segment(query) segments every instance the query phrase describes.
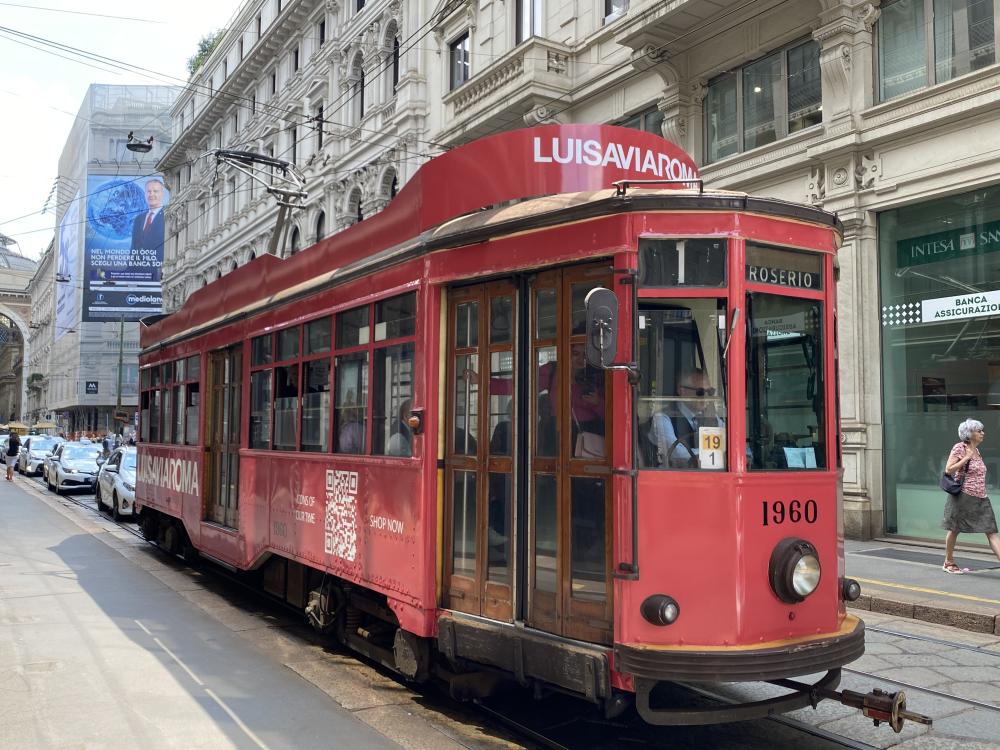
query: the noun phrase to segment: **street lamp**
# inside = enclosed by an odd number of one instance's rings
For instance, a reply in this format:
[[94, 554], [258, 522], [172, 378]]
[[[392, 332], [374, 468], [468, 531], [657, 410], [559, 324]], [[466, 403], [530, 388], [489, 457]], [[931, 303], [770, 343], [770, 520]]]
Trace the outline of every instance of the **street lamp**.
[[125, 146], [128, 150], [139, 153], [147, 153], [152, 150], [153, 136], [151, 136], [145, 141], [140, 140], [134, 136], [133, 132], [130, 130]]

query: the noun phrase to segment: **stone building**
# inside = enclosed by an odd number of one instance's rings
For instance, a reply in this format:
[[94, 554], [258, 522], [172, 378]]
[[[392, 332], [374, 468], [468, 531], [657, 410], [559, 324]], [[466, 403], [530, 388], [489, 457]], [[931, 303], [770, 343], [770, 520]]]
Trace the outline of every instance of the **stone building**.
[[31, 300], [33, 310], [29, 324], [27, 368], [27, 402], [25, 410], [26, 421], [30, 423], [52, 421], [54, 416], [48, 406], [48, 389], [54, 378], [50, 366], [50, 359], [54, 338], [55, 284], [55, 243], [53, 239], [40, 258], [26, 290]]
[[173, 143], [160, 163], [180, 197], [171, 213], [165, 265], [166, 308], [175, 309], [190, 292], [265, 251], [276, 208], [263, 191], [199, 155], [218, 146], [249, 149], [291, 160], [304, 172], [310, 197], [295, 219], [287, 254], [379, 210], [424, 160], [454, 144], [526, 124], [592, 122], [623, 124], [660, 133], [694, 155], [708, 184], [819, 205], [839, 215], [846, 229], [840, 262], [838, 325], [846, 532], [855, 539], [890, 534], [936, 539], [940, 502], [935, 480], [962, 418], [977, 415], [994, 432], [1000, 425], [1000, 218], [998, 105], [1000, 78], [995, 42], [1000, 34], [1000, 0], [759, 0], [755, 2], [631, 0], [413, 0], [255, 0], [244, 5], [224, 39], [173, 107]]
[[[34, 308], [43, 328], [37, 344], [48, 353], [44, 403], [38, 402], [38, 409], [56, 413], [58, 427], [65, 432], [105, 432], [130, 428], [138, 397], [138, 318], [161, 309], [159, 273], [163, 244], [140, 269], [130, 254], [136, 216], [148, 213], [144, 189], [150, 181], [163, 185], [154, 167], [169, 138], [169, 110], [178, 90], [168, 86], [120, 86], [93, 84], [89, 87], [59, 159], [56, 186], [56, 230], [52, 259], [42, 263], [52, 277], [35, 281], [45, 306]], [[127, 148], [129, 133], [134, 131], [136, 140], [153, 139], [149, 153], [133, 152]], [[151, 281], [135, 285], [114, 278], [119, 269], [136, 276], [149, 270]]]
[[28, 382], [28, 372], [25, 363], [31, 352], [28, 340], [31, 305], [28, 286], [36, 266], [35, 262], [22, 256], [15, 242], [4, 235], [0, 235], [0, 423], [23, 420]]

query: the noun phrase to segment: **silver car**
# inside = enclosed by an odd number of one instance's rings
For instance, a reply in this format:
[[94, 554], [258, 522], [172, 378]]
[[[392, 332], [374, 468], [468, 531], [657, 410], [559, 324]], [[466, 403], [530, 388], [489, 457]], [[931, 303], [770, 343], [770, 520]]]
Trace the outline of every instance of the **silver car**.
[[50, 455], [63, 440], [59, 438], [45, 435], [34, 435], [26, 438], [22, 444], [18, 464], [19, 471], [24, 475], [42, 475], [42, 467], [46, 457]]
[[113, 451], [109, 458], [102, 465], [98, 473], [96, 493], [96, 500], [99, 511], [105, 507], [109, 507], [114, 520], [118, 520], [124, 515], [134, 515], [136, 471], [136, 447], [120, 447]]
[[93, 490], [96, 484], [96, 477], [98, 469], [97, 459], [101, 451], [96, 444], [64, 443], [50, 461], [47, 468], [47, 486], [58, 494], [69, 489], [81, 489]]

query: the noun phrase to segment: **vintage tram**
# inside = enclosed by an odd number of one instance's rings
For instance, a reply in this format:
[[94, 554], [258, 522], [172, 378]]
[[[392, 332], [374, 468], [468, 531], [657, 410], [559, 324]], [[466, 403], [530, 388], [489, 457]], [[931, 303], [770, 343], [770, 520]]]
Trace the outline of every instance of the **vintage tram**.
[[[303, 609], [313, 625], [414, 680], [443, 675], [462, 696], [487, 694], [501, 675], [522, 683], [577, 693], [615, 713], [633, 699], [644, 720], [665, 724], [725, 721], [787, 710], [837, 696], [873, 716], [901, 723], [902, 697], [835, 693], [841, 667], [864, 653], [864, 626], [844, 605], [860, 591], [844, 574], [837, 394], [835, 257], [842, 235], [837, 218], [811, 207], [702, 188], [693, 159], [657, 136], [619, 127], [574, 125], [521, 129], [466, 144], [425, 163], [384, 211], [285, 259], [262, 256], [192, 294], [179, 311], [142, 322], [138, 506], [143, 533], [169, 551], [255, 572], [266, 590]], [[658, 705], [650, 697], [659, 681], [698, 682], [779, 681], [791, 691], [768, 701], [693, 711]], [[825, 672], [816, 685], [800, 685], [787, 678]]]

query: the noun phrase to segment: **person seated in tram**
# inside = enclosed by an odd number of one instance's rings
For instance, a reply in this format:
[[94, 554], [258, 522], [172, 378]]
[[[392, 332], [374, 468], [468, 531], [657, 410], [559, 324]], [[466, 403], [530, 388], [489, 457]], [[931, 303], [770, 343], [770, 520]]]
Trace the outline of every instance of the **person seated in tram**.
[[411, 409], [411, 399], [404, 399], [399, 408], [397, 423], [393, 426], [387, 449], [387, 455], [394, 456], [412, 456], [412, 433], [407, 422]]
[[656, 448], [656, 467], [685, 468], [694, 468], [698, 467], [699, 443], [699, 429], [703, 427], [725, 427], [725, 420], [716, 414], [714, 409], [716, 391], [706, 373], [699, 370], [682, 373], [679, 377], [677, 388], [678, 399], [667, 403], [652, 416], [647, 438]]

